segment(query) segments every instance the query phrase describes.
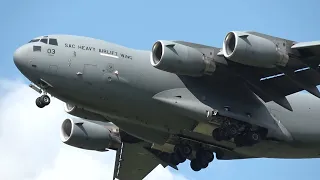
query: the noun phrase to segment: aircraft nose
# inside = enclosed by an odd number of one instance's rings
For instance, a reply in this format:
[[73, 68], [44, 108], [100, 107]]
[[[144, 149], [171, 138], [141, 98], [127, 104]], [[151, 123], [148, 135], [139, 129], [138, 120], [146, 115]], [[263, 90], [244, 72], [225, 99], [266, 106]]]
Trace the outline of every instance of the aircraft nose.
[[13, 55], [13, 59], [15, 64], [18, 69], [19, 69], [26, 65], [27, 63], [27, 48], [24, 46], [22, 46], [17, 49], [15, 51]]

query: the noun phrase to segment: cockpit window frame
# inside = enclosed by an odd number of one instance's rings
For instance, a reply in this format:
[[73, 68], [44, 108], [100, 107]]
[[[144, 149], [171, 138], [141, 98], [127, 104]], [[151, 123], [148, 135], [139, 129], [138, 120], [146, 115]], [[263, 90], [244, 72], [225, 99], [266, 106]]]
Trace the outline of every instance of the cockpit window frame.
[[[47, 36], [46, 36], [39, 38], [35, 38], [29, 41], [28, 43], [39, 42], [46, 44], [50, 44], [51, 45], [56, 46], [60, 45], [58, 43], [58, 39], [56, 38], [51, 38]], [[43, 41], [45, 38], [46, 40], [45, 42]]]
[[58, 46], [58, 40], [55, 38], [49, 38], [48, 44], [51, 45]]
[[29, 43], [35, 42], [39, 42], [40, 40], [40, 38], [35, 38], [37, 39], [33, 39], [28, 42]]
[[[40, 41], [41, 42], [45, 44], [48, 44], [48, 38], [44, 37], [45, 38], [41, 38]], [[44, 43], [43, 40], [46, 40]]]

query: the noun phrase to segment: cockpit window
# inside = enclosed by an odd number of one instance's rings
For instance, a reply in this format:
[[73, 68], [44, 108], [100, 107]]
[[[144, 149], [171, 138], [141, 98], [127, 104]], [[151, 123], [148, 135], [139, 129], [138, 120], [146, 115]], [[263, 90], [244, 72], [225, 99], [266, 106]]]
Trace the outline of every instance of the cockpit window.
[[33, 46], [33, 50], [34, 52], [38, 51], [41, 52], [41, 46]]
[[46, 38], [44, 38], [40, 40], [42, 42], [46, 44], [48, 43], [48, 39]]
[[29, 43], [33, 42], [37, 42], [41, 39], [31, 39], [33, 40], [29, 41]]
[[52, 45], [58, 46], [57, 39], [54, 39], [50, 38], [49, 40], [49, 44]]
[[53, 38], [48, 39], [47, 36], [45, 36], [41, 39], [37, 38], [38, 39], [33, 39], [27, 43], [38, 42], [39, 42], [39, 41], [43, 43], [48, 44], [49, 43], [51, 45], [59, 46], [58, 45], [57, 39]]

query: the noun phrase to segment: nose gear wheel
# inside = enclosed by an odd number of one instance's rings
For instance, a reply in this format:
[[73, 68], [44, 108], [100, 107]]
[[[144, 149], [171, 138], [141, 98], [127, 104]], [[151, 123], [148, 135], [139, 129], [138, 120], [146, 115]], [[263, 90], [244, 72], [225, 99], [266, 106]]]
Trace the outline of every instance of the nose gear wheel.
[[38, 97], [35, 102], [36, 102], [37, 107], [42, 108], [50, 104], [51, 101], [49, 96], [47, 95], [43, 95], [39, 97]]

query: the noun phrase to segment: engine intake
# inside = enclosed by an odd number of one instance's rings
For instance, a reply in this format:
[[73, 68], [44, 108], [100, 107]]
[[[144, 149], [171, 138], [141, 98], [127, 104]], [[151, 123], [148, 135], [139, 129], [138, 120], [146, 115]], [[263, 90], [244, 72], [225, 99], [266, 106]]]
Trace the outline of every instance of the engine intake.
[[281, 52], [274, 42], [268, 39], [244, 32], [232, 31], [227, 34], [223, 43], [223, 47], [222, 49], [224, 57], [232, 61], [243, 64], [253, 66], [267, 68], [272, 68], [276, 66], [276, 65], [285, 66], [289, 59], [288, 55], [284, 52]]
[[63, 143], [76, 147], [89, 150], [106, 151], [107, 149], [111, 149], [115, 150], [119, 147], [121, 143], [119, 133], [111, 128], [114, 126], [106, 127], [102, 126], [94, 123], [82, 121], [77, 121], [70, 119], [65, 119], [61, 126], [61, 139]]
[[205, 55], [196, 49], [175, 42], [159, 40], [153, 46], [150, 60], [152, 65], [156, 68], [165, 71], [181, 75], [196, 76], [201, 76], [205, 74], [211, 75], [215, 70], [215, 65], [212, 59], [205, 58]]

